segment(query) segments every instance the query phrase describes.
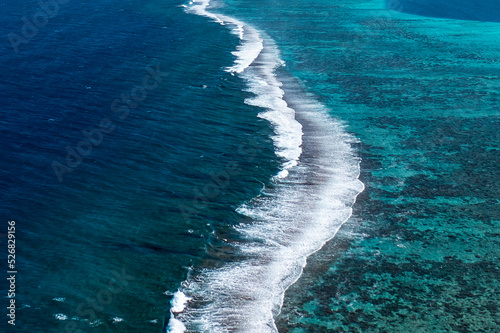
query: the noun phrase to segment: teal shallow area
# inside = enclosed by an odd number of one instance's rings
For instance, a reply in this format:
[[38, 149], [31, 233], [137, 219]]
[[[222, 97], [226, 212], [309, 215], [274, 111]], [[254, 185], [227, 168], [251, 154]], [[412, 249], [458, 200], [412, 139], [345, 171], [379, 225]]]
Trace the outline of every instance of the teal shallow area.
[[316, 95], [331, 109], [332, 116], [345, 120], [349, 130], [360, 139], [358, 150], [363, 160], [361, 179], [367, 188], [358, 198], [353, 218], [332, 242], [309, 260], [304, 275], [287, 293], [283, 310], [277, 321], [281, 332], [500, 332], [500, 278], [499, 147], [500, 46], [498, 40], [500, 25], [496, 23], [429, 18], [385, 10], [382, 1], [344, 1], [268, 1], [228, 1], [224, 11], [252, 23], [275, 39], [287, 64], [286, 68], [299, 78], [307, 90]]
[[[346, 233], [341, 237], [355, 239], [348, 250], [340, 255], [328, 249], [314, 258], [304, 280], [289, 291], [290, 303], [286, 303], [280, 322], [283, 332], [317, 332], [327, 328], [335, 332], [397, 332], [403, 329], [410, 332], [497, 332], [499, 325], [498, 250], [499, 246], [497, 189], [492, 186], [496, 166], [493, 153], [481, 150], [469, 144], [470, 136], [487, 139], [486, 144], [494, 144], [494, 134], [491, 128], [499, 125], [498, 121], [490, 123], [490, 119], [457, 122], [454, 118], [447, 121], [443, 119], [413, 122], [392, 120], [397, 129], [419, 128], [418, 132], [407, 131], [402, 142], [396, 143], [400, 153], [384, 158], [378, 154], [369, 156], [366, 152], [372, 147], [363, 149], [366, 168], [376, 169], [364, 171], [362, 180], [367, 184], [366, 190], [359, 198], [355, 219], [364, 223], [355, 227], [354, 234]], [[458, 147], [463, 146], [457, 153], [448, 153], [443, 148], [436, 152], [436, 142], [450, 137]], [[466, 133], [455, 133], [451, 129], [461, 124], [472, 128]], [[331, 267], [314, 267], [318, 265], [325, 265], [325, 258], [338, 259]], [[395, 162], [408, 166], [408, 173], [390, 166]], [[421, 153], [404, 155], [404, 151], [417, 148]], [[414, 134], [424, 137], [422, 142], [415, 143]], [[481, 132], [489, 130], [491, 137], [485, 138]]]

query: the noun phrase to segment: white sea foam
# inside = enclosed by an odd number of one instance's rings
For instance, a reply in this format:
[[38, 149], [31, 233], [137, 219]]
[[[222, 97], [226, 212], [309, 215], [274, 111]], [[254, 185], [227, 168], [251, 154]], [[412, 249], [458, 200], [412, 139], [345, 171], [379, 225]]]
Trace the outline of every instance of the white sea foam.
[[174, 297], [171, 301], [171, 312], [176, 313], [182, 312], [185, 308], [186, 304], [192, 299], [188, 297], [181, 291], [178, 291], [174, 293]]
[[167, 332], [176, 333], [182, 333], [186, 331], [186, 327], [183, 322], [173, 317], [171, 317], [169, 323], [167, 327]]
[[[192, 1], [187, 11], [208, 17], [231, 28], [231, 32], [240, 38], [240, 45], [234, 53], [236, 57], [235, 63], [226, 70], [239, 75], [247, 82], [247, 90], [255, 95], [244, 102], [264, 109], [258, 116], [269, 121], [274, 127], [273, 141], [277, 156], [282, 160], [281, 171], [275, 176], [275, 185], [270, 189], [263, 188], [261, 195], [236, 209], [239, 213], [252, 219], [252, 224], [241, 224], [237, 229], [244, 240], [236, 246], [247, 259], [229, 263], [219, 269], [207, 269], [184, 283], [179, 301], [192, 297], [193, 307], [184, 300], [179, 308], [173, 300], [168, 332], [200, 331], [205, 332], [247, 332], [255, 333], [278, 332], [274, 320], [281, 308], [285, 291], [300, 277], [308, 256], [318, 250], [335, 235], [343, 223], [349, 219], [356, 196], [363, 190], [363, 184], [359, 180], [359, 161], [355, 157], [350, 145], [355, 139], [346, 133], [342, 125], [329, 117], [323, 106], [304, 94], [296, 93], [300, 90], [286, 93], [281, 79], [277, 78], [276, 69], [284, 64], [272, 39], [248, 25], [236, 19], [207, 11], [210, 0]], [[304, 127], [296, 120], [297, 116], [303, 121]], [[287, 101], [292, 101], [293, 107], [288, 106]]]
[[[220, 14], [214, 14], [207, 10], [210, 4], [210, 0], [193, 0], [185, 11], [210, 18], [216, 22], [230, 27], [232, 33], [238, 36], [240, 43], [232, 54], [236, 56], [234, 64], [226, 68], [227, 72], [240, 74], [247, 82], [249, 91], [256, 95], [245, 103], [267, 109], [258, 116], [267, 120], [274, 125], [276, 135], [272, 138], [277, 149], [276, 154], [285, 160], [280, 171], [275, 178], [286, 178], [289, 169], [296, 165], [301, 153], [301, 141], [302, 133], [300, 123], [295, 120], [295, 111], [287, 106], [283, 98], [284, 92], [280, 88], [281, 84], [275, 77], [274, 70], [278, 67], [284, 65], [284, 61], [280, 58], [278, 50], [274, 45], [267, 45], [268, 52], [264, 52], [264, 40], [257, 29], [235, 18]], [[257, 58], [261, 59], [259, 65], [254, 64]], [[272, 39], [268, 38], [267, 43], [272, 43]]]
[[265, 109], [265, 111], [260, 113], [259, 117], [268, 120], [274, 127], [275, 134], [272, 138], [276, 149], [276, 154], [285, 161], [282, 164], [282, 170], [278, 173], [277, 178], [285, 178], [288, 174], [288, 170], [297, 165], [299, 159], [302, 152], [302, 126], [295, 118], [295, 110], [289, 107], [287, 103], [284, 99], [284, 91], [281, 89], [282, 83], [278, 81], [274, 72], [281, 62], [277, 49], [270, 38], [266, 38], [266, 49], [261, 52], [257, 63], [255, 63], [240, 75], [247, 81], [248, 87], [248, 91], [253, 93], [254, 97], [246, 99], [245, 103]]
[[184, 324], [180, 320], [176, 319], [174, 314], [178, 313], [183, 312], [185, 308], [187, 303], [192, 299], [188, 297], [181, 291], [179, 290], [175, 292], [171, 301], [171, 306], [170, 311], [171, 315], [167, 329], [167, 332], [176, 333], [181, 333], [185, 332], [186, 328]]
[[200, 0], [190, 2], [191, 5], [186, 9], [187, 12], [210, 18], [222, 25], [229, 25], [231, 28], [231, 32], [239, 37], [241, 44], [237, 46], [237, 50], [231, 53], [237, 57], [234, 64], [226, 69], [229, 72], [236, 73], [240, 73], [250, 66], [259, 55], [263, 48], [263, 42], [257, 30], [250, 26], [234, 18], [225, 15], [212, 13], [206, 10], [210, 3], [210, 0]]
[[314, 158], [305, 157], [301, 163], [290, 171], [290, 176], [284, 181], [277, 183], [276, 187], [239, 208], [238, 212], [252, 218], [253, 223], [240, 225], [237, 229], [247, 241], [238, 247], [250, 259], [229, 264], [219, 269], [206, 270], [195, 279], [191, 280], [185, 290], [187, 294], [197, 295], [205, 305], [200, 309], [187, 309], [191, 324], [200, 331], [217, 332], [278, 332], [273, 320], [281, 308], [285, 290], [299, 278], [306, 263], [306, 258], [319, 249], [329, 240], [334, 237], [341, 226], [350, 216], [352, 211], [351, 207], [357, 194], [364, 188], [357, 178], [359, 174], [359, 164], [353, 157], [349, 143], [350, 137], [343, 131], [342, 126], [321, 113], [321, 106], [309, 105], [310, 111], [305, 110], [308, 106], [304, 104], [300, 106], [310, 122], [308, 130], [313, 127], [316, 133], [311, 133], [309, 144], [317, 145], [317, 151], [313, 152]]
[[54, 314], [55, 319], [60, 320], [62, 320], [63, 321], [68, 319], [67, 315], [60, 313], [56, 314]]
[[244, 24], [237, 20], [228, 21], [236, 27], [231, 30], [234, 34], [238, 35], [242, 43], [237, 46], [237, 50], [231, 53], [237, 57], [234, 65], [227, 68], [227, 72], [241, 73], [252, 64], [262, 51], [263, 47], [263, 42], [257, 30], [250, 26]]

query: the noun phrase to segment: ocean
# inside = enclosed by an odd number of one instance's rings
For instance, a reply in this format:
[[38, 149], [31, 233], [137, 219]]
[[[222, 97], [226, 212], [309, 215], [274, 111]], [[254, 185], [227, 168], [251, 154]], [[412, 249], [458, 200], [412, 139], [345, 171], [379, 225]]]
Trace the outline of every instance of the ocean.
[[3, 254], [2, 269], [10, 279], [0, 285], [4, 313], [0, 329], [7, 332], [294, 332], [500, 332], [499, 135], [500, 5], [497, 1], [355, 0], [216, 0], [81, 1], [59, 0], [15, 2], [8, 0], [0, 6], [3, 30], [0, 129], [1, 137], [0, 184]]

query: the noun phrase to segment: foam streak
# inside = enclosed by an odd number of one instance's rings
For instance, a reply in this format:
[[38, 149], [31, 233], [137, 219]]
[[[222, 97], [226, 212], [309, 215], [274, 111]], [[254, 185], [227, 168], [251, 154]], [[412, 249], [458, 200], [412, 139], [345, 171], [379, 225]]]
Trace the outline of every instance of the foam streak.
[[231, 27], [231, 31], [240, 38], [241, 44], [234, 53], [236, 57], [235, 64], [226, 70], [241, 76], [247, 82], [247, 90], [255, 95], [244, 102], [264, 109], [258, 116], [269, 121], [274, 127], [275, 134], [273, 140], [277, 156], [282, 160], [282, 169], [274, 179], [275, 185], [272, 189], [264, 189], [262, 195], [239, 207], [237, 212], [252, 219], [252, 223], [239, 226], [237, 230], [244, 240], [236, 246], [246, 259], [228, 263], [217, 269], [206, 269], [184, 283], [182, 291], [186, 307], [183, 311], [173, 311], [169, 332], [183, 332], [187, 329], [194, 332], [243, 332], [276, 333], [277, 329], [274, 320], [281, 308], [285, 292], [301, 275], [308, 256], [317, 251], [329, 240], [333, 238], [342, 225], [351, 217], [353, 202], [364, 187], [359, 180], [359, 162], [350, 145], [356, 139], [347, 134], [341, 124], [329, 117], [324, 107], [306, 95], [295, 80], [285, 74], [276, 74], [282, 62], [277, 48], [272, 40], [252, 27], [236, 19], [207, 11], [210, 0], [192, 1], [189, 12], [208, 17], [221, 24]]

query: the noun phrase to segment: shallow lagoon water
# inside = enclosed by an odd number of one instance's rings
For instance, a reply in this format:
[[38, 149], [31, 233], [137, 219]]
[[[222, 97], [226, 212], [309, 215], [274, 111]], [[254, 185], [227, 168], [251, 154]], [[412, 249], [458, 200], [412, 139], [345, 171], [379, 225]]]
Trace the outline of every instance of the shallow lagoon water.
[[497, 23], [430, 18], [385, 10], [379, 1], [330, 3], [322, 0], [311, 5], [302, 0], [287, 4], [286, 14], [278, 15], [270, 9], [264, 17], [250, 4], [245, 8], [253, 19], [270, 33], [282, 48], [289, 70], [302, 80], [304, 86], [330, 107], [332, 116], [345, 120], [350, 131], [360, 138], [362, 181], [367, 185], [354, 207], [354, 217], [326, 247], [310, 259], [301, 280], [288, 291], [277, 327], [283, 332], [397, 332], [403, 330], [414, 332], [493, 332], [498, 330], [500, 315], [498, 307], [499, 242], [498, 233], [498, 102], [499, 48], [496, 42], [500, 27]]

